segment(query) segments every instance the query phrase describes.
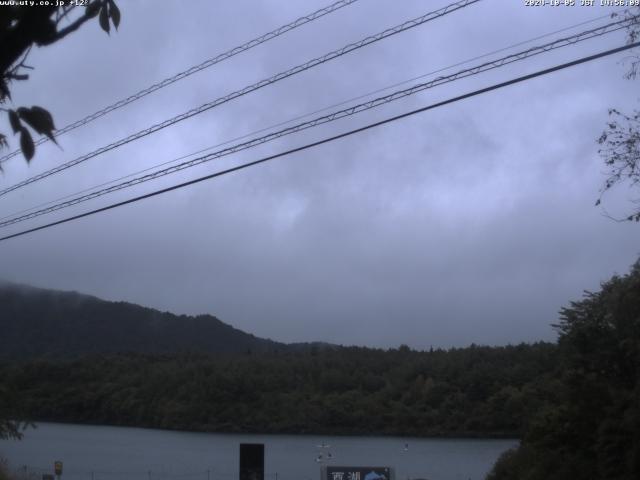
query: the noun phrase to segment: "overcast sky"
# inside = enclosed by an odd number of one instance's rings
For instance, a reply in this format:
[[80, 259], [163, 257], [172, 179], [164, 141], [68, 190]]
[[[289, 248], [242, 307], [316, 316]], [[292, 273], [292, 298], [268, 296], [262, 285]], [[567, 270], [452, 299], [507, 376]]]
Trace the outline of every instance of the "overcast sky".
[[[318, 341], [386, 347], [407, 344], [416, 348], [462, 346], [474, 343], [494, 345], [556, 339], [552, 327], [560, 308], [616, 273], [625, 273], [640, 254], [640, 225], [611, 222], [594, 203], [605, 176], [596, 141], [605, 126], [609, 106], [628, 111], [637, 106], [638, 83], [624, 79], [624, 53], [443, 107], [265, 164], [98, 215], [0, 243], [0, 278], [42, 287], [76, 291], [184, 314], [209, 313], [242, 330], [281, 341]], [[432, 71], [613, 12], [605, 7], [526, 7], [524, 0], [486, 0], [250, 94], [0, 198], [0, 217], [22, 210]], [[326, 5], [330, 0], [280, 1], [119, 1], [123, 19], [119, 31], [107, 36], [94, 21], [58, 44], [33, 51], [27, 62], [35, 68], [29, 81], [13, 85], [14, 105], [40, 105], [52, 111], [58, 128], [176, 73]], [[352, 5], [172, 85], [60, 138], [61, 149], [49, 144], [39, 147], [30, 166], [18, 156], [4, 165], [3, 186], [13, 184], [139, 130], [330, 51], [450, 3], [446, 0], [361, 0]], [[2, 235], [98, 207], [277, 152], [523, 74], [625, 43], [621, 32], [433, 89], [378, 109], [299, 134], [4, 230]], [[632, 208], [633, 191], [622, 188], [605, 197], [604, 208], [620, 217]], [[492, 59], [596, 26], [607, 18], [497, 54]], [[10, 133], [3, 115], [0, 131]], [[445, 71], [452, 73], [479, 61]]]

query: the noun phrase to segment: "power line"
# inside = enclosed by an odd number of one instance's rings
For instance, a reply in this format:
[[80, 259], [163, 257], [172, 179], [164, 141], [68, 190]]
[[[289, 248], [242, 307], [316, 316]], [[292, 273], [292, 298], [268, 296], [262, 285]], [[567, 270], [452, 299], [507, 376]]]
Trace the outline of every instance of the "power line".
[[7, 240], [99, 213], [156, 196], [237, 171], [241, 170], [285, 156], [302, 151], [340, 139], [389, 123], [430, 110], [515, 84], [604, 57], [640, 46], [640, 41], [605, 51], [519, 77], [426, 106], [345, 132], [311, 143], [224, 170], [152, 192], [90, 211], [26, 230], [2, 237], [0, 241]]
[[440, 9], [415, 18], [354, 43], [348, 45], [268, 78], [207, 103], [124, 138], [49, 170], [6, 188], [0, 191], [0, 196], [55, 174], [86, 161], [101, 154], [131, 142], [196, 115], [254, 91], [339, 57], [368, 45], [423, 24], [478, 2], [482, 0], [460, 0]]
[[532, 47], [526, 50], [463, 70], [447, 76], [442, 76], [428, 82], [420, 84], [341, 110], [259, 137], [250, 140], [176, 165], [99, 190], [26, 214], [14, 217], [0, 222], [0, 228], [15, 224], [82, 203], [102, 196], [174, 173], [207, 162], [295, 133], [375, 108], [380, 106], [437, 86], [498, 68], [559, 48], [571, 45], [620, 30], [634, 22], [635, 18], [622, 20], [589, 30], [539, 46]]
[[[198, 150], [141, 170], [136, 171], [128, 174], [40, 204], [0, 217], [0, 221], [53, 204], [114, 183], [179, 161], [187, 158], [252, 136], [257, 134], [277, 128], [325, 111], [342, 106], [354, 101], [360, 100], [405, 84], [428, 77], [455, 67], [467, 64], [473, 61], [481, 59], [554, 35], [607, 18], [611, 18], [614, 14], [606, 14], [575, 24], [522, 41], [510, 45], [491, 52], [476, 56], [436, 70], [371, 91], [313, 111], [289, 119], [230, 139]], [[616, 16], [629, 11], [626, 9], [615, 12]]]
[[[55, 131], [55, 136], [58, 137], [66, 133], [91, 122], [113, 111], [123, 107], [152, 93], [207, 68], [282, 35], [297, 28], [354, 3], [359, 0], [340, 0], [330, 5], [303, 16], [289, 23], [218, 55], [152, 85], [126, 98], [120, 100], [106, 107]], [[16, 150], [0, 158], [0, 164], [19, 154], [22, 150]], [[48, 137], [44, 136], [34, 143], [39, 145], [48, 141]]]

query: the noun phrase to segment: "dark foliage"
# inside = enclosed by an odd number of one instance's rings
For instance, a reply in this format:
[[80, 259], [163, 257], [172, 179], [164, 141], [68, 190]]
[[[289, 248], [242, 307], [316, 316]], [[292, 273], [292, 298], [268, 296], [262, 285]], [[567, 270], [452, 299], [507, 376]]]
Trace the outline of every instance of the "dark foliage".
[[[28, 80], [29, 76], [26, 72], [34, 68], [25, 63], [33, 46], [42, 47], [54, 44], [74, 32], [86, 22], [99, 14], [99, 25], [108, 35], [111, 23], [117, 30], [121, 19], [121, 12], [113, 0], [91, 0], [82, 7], [74, 2], [58, 5], [53, 1], [35, 5], [5, 5], [0, 8], [0, 88], [0, 105], [11, 101], [11, 82]], [[15, 109], [0, 108], [8, 113], [9, 121], [14, 134], [19, 134], [20, 147], [26, 160], [30, 161], [35, 153], [35, 145], [32, 135], [27, 126], [38, 134], [45, 135], [55, 142], [54, 136], [55, 128], [53, 118], [47, 110], [37, 105], [30, 108], [22, 107]], [[0, 150], [4, 147], [9, 147], [6, 135], [0, 133]]]
[[248, 352], [242, 355], [184, 355], [156, 356], [140, 355], [94, 356], [65, 361], [38, 360], [0, 365], [0, 380], [15, 389], [26, 417], [35, 420], [139, 426], [206, 431], [267, 432], [348, 434], [383, 434], [465, 436], [517, 436], [523, 431], [534, 412], [544, 409], [555, 388], [553, 379], [556, 351], [555, 345], [540, 343], [505, 347], [483, 347], [417, 352], [405, 347], [388, 351], [351, 347], [278, 351], [259, 354]]
[[621, 480], [640, 478], [640, 260], [626, 276], [611, 278], [598, 293], [587, 292], [582, 301], [574, 302], [562, 311], [559, 326], [559, 354], [561, 373], [555, 396], [551, 404], [537, 414], [527, 429], [520, 448], [503, 456], [490, 476], [490, 480], [515, 479], [540, 480], [568, 479]]

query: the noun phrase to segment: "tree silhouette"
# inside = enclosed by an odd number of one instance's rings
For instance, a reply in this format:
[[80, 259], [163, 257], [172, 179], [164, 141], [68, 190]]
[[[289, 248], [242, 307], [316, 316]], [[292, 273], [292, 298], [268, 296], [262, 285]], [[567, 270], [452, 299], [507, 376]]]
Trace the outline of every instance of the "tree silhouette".
[[[33, 68], [25, 63], [33, 46], [42, 47], [54, 44], [77, 30], [90, 19], [98, 17], [100, 26], [106, 33], [110, 32], [111, 23], [117, 29], [120, 23], [121, 13], [114, 0], [90, 0], [83, 6], [79, 6], [74, 2], [49, 2], [51, 5], [17, 5], [3, 6], [0, 10], [0, 63], [0, 105], [11, 101], [10, 85], [16, 81], [26, 81], [29, 77], [27, 72]], [[25, 159], [29, 162], [36, 153], [32, 133], [45, 135], [54, 141], [55, 124], [52, 115], [44, 108], [37, 106], [26, 107], [22, 106], [15, 108], [0, 108], [8, 114], [9, 122], [14, 135], [19, 135], [19, 144]], [[7, 136], [0, 132], [0, 149], [9, 147]]]
[[[640, 186], [640, 110], [635, 110], [629, 115], [612, 108], [609, 112], [609, 119], [605, 130], [597, 141], [601, 146], [599, 152], [607, 168], [607, 177], [602, 188], [596, 205], [600, 204], [603, 196], [608, 190], [617, 185], [627, 183], [632, 187], [636, 188]], [[629, 28], [627, 42], [630, 44], [636, 42], [640, 37], [640, 7], [635, 11], [626, 15], [635, 21]], [[630, 58], [630, 67], [625, 77], [630, 80], [637, 80], [640, 67], [640, 56], [636, 55]], [[626, 221], [640, 221], [640, 198], [633, 201], [638, 206], [624, 218], [619, 220]]]

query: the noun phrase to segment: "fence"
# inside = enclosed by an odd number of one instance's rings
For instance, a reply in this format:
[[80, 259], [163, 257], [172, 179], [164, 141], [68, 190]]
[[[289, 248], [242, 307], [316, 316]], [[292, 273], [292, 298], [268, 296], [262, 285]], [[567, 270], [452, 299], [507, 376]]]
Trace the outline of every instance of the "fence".
[[[179, 471], [171, 469], [118, 471], [114, 470], [85, 470], [65, 468], [59, 480], [238, 480], [238, 472], [224, 471], [214, 468], [196, 471]], [[25, 465], [11, 469], [12, 479], [17, 480], [42, 480], [44, 475], [48, 474], [53, 475], [53, 466], [49, 468]], [[263, 480], [318, 480], [317, 475], [310, 475], [306, 478], [273, 472], [265, 472]]]

